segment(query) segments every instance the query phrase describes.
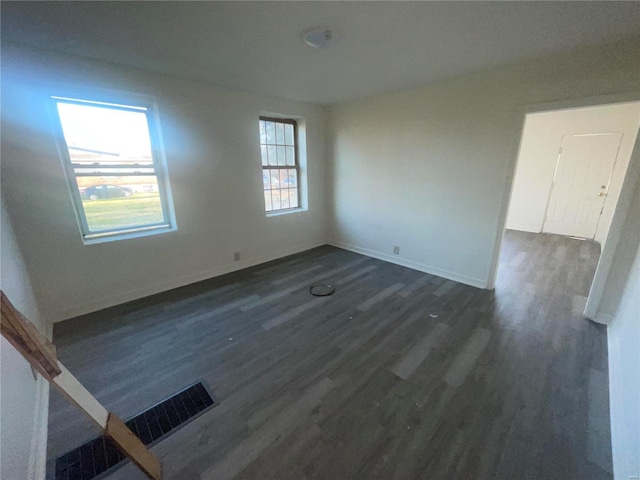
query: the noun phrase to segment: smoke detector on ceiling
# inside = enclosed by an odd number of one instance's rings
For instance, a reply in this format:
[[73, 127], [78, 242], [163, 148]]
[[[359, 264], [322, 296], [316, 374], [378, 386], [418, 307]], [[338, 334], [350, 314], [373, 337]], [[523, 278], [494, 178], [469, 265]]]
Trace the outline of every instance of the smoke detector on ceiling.
[[335, 31], [330, 28], [315, 28], [304, 33], [303, 38], [306, 43], [312, 47], [317, 48], [322, 48], [322, 49], [330, 47], [334, 45], [338, 42], [339, 38]]

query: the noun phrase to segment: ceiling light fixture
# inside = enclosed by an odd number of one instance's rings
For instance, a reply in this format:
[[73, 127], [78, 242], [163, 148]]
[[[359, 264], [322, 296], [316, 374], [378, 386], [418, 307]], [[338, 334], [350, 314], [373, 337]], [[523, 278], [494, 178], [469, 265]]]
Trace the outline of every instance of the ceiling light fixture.
[[338, 42], [339, 38], [335, 31], [330, 28], [314, 28], [304, 33], [303, 38], [306, 43], [312, 47], [324, 49], [334, 45]]

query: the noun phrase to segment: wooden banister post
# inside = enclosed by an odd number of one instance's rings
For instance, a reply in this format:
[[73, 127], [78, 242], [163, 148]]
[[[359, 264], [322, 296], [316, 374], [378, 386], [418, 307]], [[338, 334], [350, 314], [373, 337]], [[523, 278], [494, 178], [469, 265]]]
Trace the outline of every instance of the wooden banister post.
[[75, 405], [96, 424], [131, 461], [152, 480], [162, 480], [162, 474], [160, 462], [120, 419], [114, 414], [107, 411], [97, 400], [58, 360], [55, 346], [43, 336], [33, 324], [15, 308], [6, 295], [0, 289], [1, 311], [0, 332], [32, 366], [36, 370], [71, 402]]

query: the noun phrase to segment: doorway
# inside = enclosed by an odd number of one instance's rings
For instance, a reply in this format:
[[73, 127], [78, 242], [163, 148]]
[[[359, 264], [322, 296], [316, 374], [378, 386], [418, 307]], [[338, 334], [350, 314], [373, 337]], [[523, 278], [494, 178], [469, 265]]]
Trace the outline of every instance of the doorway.
[[506, 222], [506, 229], [538, 233], [549, 233], [593, 240], [602, 245], [606, 239], [623, 183], [640, 123], [640, 102], [623, 103], [537, 112], [526, 114]]
[[[515, 127], [510, 165], [509, 181], [503, 194], [502, 211], [491, 262], [491, 268], [486, 288], [491, 289], [495, 288], [502, 251], [505, 244], [505, 230], [514, 230], [542, 234], [551, 186], [554, 176], [562, 134], [558, 133], [557, 142], [528, 142], [524, 132], [529, 123], [547, 113], [579, 111], [597, 113], [596, 107], [628, 106], [635, 109], [637, 123], [635, 128], [625, 133], [619, 149], [596, 230], [595, 240], [601, 248], [596, 270], [590, 279], [591, 286], [582, 312], [583, 316], [601, 323], [606, 323], [605, 317], [600, 315], [599, 308], [608, 274], [627, 212], [630, 206], [635, 184], [640, 175], [640, 140], [637, 135], [640, 122], [640, 91], [636, 91], [597, 97], [589, 97], [521, 107], [514, 120]], [[574, 131], [563, 134], [610, 133], [620, 133], [603, 127], [598, 132], [584, 132]], [[552, 162], [542, 161], [541, 150], [552, 151]], [[526, 177], [528, 189], [517, 189], [516, 185], [521, 177]], [[540, 191], [546, 192], [546, 200], [540, 202]], [[527, 161], [526, 156], [533, 154], [533, 161]], [[596, 115], [604, 120], [606, 115]]]
[[[512, 158], [509, 189], [504, 192], [502, 216], [496, 241], [489, 286], [493, 286], [497, 276], [496, 299], [507, 305], [517, 293], [524, 293], [524, 301], [518, 301], [518, 307], [527, 312], [527, 320], [518, 326], [534, 337], [539, 334], [540, 344], [550, 348], [549, 359], [563, 365], [571, 364], [580, 371], [589, 371], [589, 378], [580, 397], [607, 411], [609, 383], [615, 389], [614, 378], [608, 376], [611, 360], [607, 361], [607, 352], [617, 351], [607, 339], [607, 325], [613, 317], [607, 318], [601, 309], [601, 301], [616, 249], [624, 245], [623, 223], [629, 218], [640, 172], [640, 91], [606, 97], [576, 100], [522, 108]], [[592, 108], [584, 105], [599, 105], [605, 107], [627, 106], [635, 110], [635, 122], [625, 131], [602, 125], [599, 131], [573, 131], [557, 132], [553, 142], [529, 141], [526, 130], [533, 118], [540, 114]], [[589, 447], [587, 455], [589, 461], [612, 475], [613, 469], [610, 446], [612, 441], [608, 415], [589, 415], [581, 423]], [[604, 352], [604, 361], [597, 365], [566, 352], [584, 349], [585, 344], [588, 351]], [[546, 162], [542, 152], [546, 146], [555, 151], [555, 161]], [[544, 190], [547, 180], [549, 185], [545, 204], [536, 193]], [[580, 204], [579, 191], [588, 192], [587, 206]], [[558, 183], [564, 183], [562, 195], [552, 192]], [[560, 308], [566, 315], [555, 316], [551, 308]], [[614, 160], [602, 158], [617, 149]], [[611, 417], [614, 422], [621, 422], [613, 416], [617, 408], [612, 404]], [[551, 331], [568, 327], [564, 334]], [[587, 166], [575, 164], [589, 158]], [[526, 188], [517, 189], [519, 179]], [[589, 134], [595, 142], [584, 141]], [[580, 231], [570, 229], [581, 223]], [[603, 183], [609, 171], [609, 183]], [[597, 478], [608, 478], [605, 473]], [[589, 412], [595, 411], [589, 403]], [[595, 223], [591, 215], [598, 216]], [[582, 214], [581, 222], [575, 219]], [[586, 322], [584, 317], [595, 321]]]

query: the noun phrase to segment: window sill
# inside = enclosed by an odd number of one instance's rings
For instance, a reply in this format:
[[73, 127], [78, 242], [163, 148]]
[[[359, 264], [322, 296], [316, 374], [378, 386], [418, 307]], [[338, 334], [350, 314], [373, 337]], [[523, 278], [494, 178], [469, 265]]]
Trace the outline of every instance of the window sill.
[[131, 239], [170, 232], [175, 231], [177, 228], [169, 225], [163, 225], [159, 226], [122, 231], [123, 232], [112, 232], [101, 234], [96, 234], [86, 235], [82, 237], [83, 243], [87, 245], [97, 244], [122, 240]]
[[285, 215], [302, 212], [307, 211], [307, 208], [299, 207], [297, 208], [289, 209], [285, 210], [281, 210], [270, 212], [266, 212], [266, 216], [269, 217], [275, 217]]

